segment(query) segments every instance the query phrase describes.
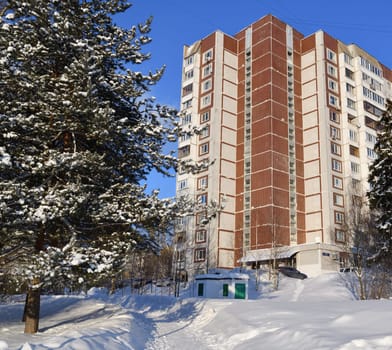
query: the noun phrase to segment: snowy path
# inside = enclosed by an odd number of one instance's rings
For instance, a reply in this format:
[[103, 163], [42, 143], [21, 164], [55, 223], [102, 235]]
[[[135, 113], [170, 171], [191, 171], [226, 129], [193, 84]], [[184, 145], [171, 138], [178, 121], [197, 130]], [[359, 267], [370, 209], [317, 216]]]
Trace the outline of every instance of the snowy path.
[[[208, 324], [216, 315], [216, 310], [207, 306], [206, 302], [202, 300], [198, 301], [182, 300], [177, 303], [167, 310], [156, 312], [147, 313], [146, 319], [153, 323], [155, 330], [152, 335], [152, 340], [146, 344], [146, 350], [168, 350], [177, 349], [179, 344], [181, 344], [181, 349], [220, 349], [219, 343], [215, 336], [204, 329]], [[224, 306], [228, 304], [221, 301], [220, 306]], [[216, 306], [219, 307], [219, 301]]]

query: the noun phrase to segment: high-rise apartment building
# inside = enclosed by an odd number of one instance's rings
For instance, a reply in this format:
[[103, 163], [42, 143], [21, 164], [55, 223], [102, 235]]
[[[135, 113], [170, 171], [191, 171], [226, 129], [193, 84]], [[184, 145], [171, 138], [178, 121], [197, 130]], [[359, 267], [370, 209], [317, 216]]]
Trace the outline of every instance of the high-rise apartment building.
[[[306, 37], [287, 24], [269, 14], [233, 36], [218, 31], [184, 48], [181, 105], [183, 128], [200, 128], [198, 135], [182, 137], [179, 141], [178, 154], [180, 158], [213, 164], [196, 174], [182, 173], [180, 168], [177, 178], [177, 196], [187, 195], [199, 204], [195, 214], [177, 222], [175, 235], [178, 267], [183, 274], [191, 275], [217, 268], [232, 268], [241, 264], [265, 263], [276, 257], [295, 264], [310, 275], [338, 269], [344, 258], [346, 240], [345, 223], [353, 197], [362, 197], [368, 188], [368, 166], [375, 156], [373, 149], [377, 134], [376, 123], [385, 109], [386, 99], [392, 97], [392, 71], [356, 45], [346, 45], [321, 30]], [[211, 220], [205, 220], [211, 210], [210, 202], [221, 208]]]

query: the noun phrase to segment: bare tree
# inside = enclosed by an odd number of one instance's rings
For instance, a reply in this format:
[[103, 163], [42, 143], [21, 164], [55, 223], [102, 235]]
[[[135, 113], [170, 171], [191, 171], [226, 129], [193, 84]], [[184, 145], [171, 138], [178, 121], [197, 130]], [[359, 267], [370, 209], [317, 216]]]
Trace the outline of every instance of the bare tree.
[[348, 269], [353, 272], [356, 279], [356, 286], [354, 286], [358, 295], [361, 300], [370, 299], [377, 299], [389, 296], [391, 292], [390, 288], [391, 280], [390, 274], [384, 266], [378, 263], [372, 262], [372, 257], [376, 251], [376, 246], [377, 232], [375, 220], [367, 204], [366, 198], [362, 196], [352, 195], [350, 208], [346, 215], [345, 221], [346, 243], [346, 248], [349, 264]]

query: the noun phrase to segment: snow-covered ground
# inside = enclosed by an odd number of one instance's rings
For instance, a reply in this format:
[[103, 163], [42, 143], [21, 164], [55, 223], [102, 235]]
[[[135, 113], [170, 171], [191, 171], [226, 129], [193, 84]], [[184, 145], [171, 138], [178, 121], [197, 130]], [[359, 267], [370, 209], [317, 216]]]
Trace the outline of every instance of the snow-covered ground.
[[46, 296], [42, 297], [40, 332], [35, 335], [23, 335], [23, 325], [20, 321], [23, 308], [23, 302], [16, 302], [0, 305], [0, 350], [9, 349], [34, 350], [42, 349], [87, 350], [109, 350], [132, 349], [137, 350], [196, 349], [253, 349], [350, 350], [359, 349], [363, 350], [392, 349], [392, 300], [366, 301], [356, 301], [340, 274], [329, 274], [320, 277], [301, 280], [282, 278], [277, 292], [271, 292], [267, 282], [262, 283], [260, 292], [256, 292], [252, 281], [250, 285], [250, 300], [226, 300], [160, 296], [154, 295], [130, 296], [125, 289], [110, 297], [103, 290], [92, 290], [85, 296]]

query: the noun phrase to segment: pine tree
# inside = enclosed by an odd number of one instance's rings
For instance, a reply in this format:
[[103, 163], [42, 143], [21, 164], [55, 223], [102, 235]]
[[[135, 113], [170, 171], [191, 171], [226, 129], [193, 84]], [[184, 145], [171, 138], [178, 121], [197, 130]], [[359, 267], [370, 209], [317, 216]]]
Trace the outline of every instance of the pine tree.
[[372, 189], [368, 193], [370, 208], [375, 211], [376, 217], [376, 221], [379, 234], [379, 252], [377, 257], [392, 259], [392, 175], [392, 101], [387, 100], [387, 108], [380, 120], [379, 125], [380, 130], [377, 141], [375, 145], [375, 150], [378, 157], [372, 164], [370, 168], [369, 182]]
[[[1, 13], [0, 28], [0, 256], [7, 264], [8, 272], [17, 280], [28, 284], [32, 298], [27, 305], [27, 316], [37, 320], [37, 290], [59, 280], [66, 284], [81, 283], [96, 273], [110, 273], [121, 267], [128, 252], [137, 245], [148, 244], [148, 233], [163, 229], [172, 218], [174, 204], [167, 200], [159, 200], [157, 191], [149, 195], [141, 183], [153, 169], [165, 175], [176, 163], [176, 158], [163, 153], [162, 149], [166, 142], [175, 140], [174, 111], [156, 104], [153, 99], [144, 97], [146, 91], [161, 78], [164, 69], [144, 74], [133, 69], [150, 57], [142, 51], [143, 45], [148, 44], [151, 20], [127, 30], [117, 26], [113, 20], [113, 15], [127, 10], [131, 6], [126, 0], [9, 0]], [[35, 332], [38, 328], [38, 321], [30, 329], [26, 327], [25, 332]]]

